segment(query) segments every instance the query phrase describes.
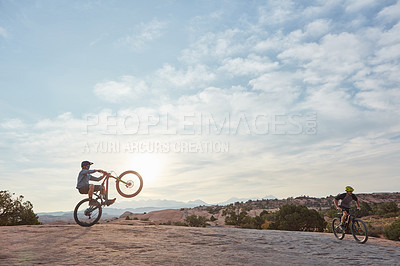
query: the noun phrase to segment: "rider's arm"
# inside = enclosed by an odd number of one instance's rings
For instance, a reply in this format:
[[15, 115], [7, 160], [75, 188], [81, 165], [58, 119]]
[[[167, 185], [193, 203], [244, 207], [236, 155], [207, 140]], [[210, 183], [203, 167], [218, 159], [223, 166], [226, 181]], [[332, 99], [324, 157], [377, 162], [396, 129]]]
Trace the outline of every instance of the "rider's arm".
[[[96, 176], [88, 175], [90, 176], [90, 180], [93, 181], [101, 181], [103, 178], [103, 176], [99, 177], [94, 177]], [[100, 172], [103, 173], [103, 170], [91, 170], [89, 170], [94, 172], [92, 173], [96, 172]]]
[[353, 199], [356, 203], [358, 209], [360, 210], [361, 209], [358, 198], [356, 195], [352, 194], [352, 197]]
[[338, 200], [334, 199], [334, 203], [336, 208], [339, 209], [340, 209], [338, 205]]
[[359, 200], [356, 200], [356, 204], [358, 209], [361, 209], [359, 202]]

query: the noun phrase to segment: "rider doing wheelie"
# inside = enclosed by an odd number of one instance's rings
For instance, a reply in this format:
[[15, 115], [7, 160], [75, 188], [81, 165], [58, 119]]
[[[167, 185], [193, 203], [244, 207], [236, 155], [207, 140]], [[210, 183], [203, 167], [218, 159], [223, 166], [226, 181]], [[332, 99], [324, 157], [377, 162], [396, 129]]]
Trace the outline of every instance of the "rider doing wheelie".
[[[89, 184], [90, 180], [94, 181], [98, 181], [102, 180], [102, 177], [97, 177], [90, 175], [93, 173], [97, 172], [104, 173], [104, 171], [102, 170], [89, 170], [90, 166], [94, 163], [88, 161], [84, 161], [80, 164], [82, 169], [79, 173], [77, 181], [77, 185], [76, 187], [81, 194], [88, 194], [88, 196], [92, 201], [93, 193], [96, 191], [100, 191], [106, 201], [106, 205], [108, 206], [114, 203], [116, 199], [116, 198], [109, 200], [107, 198], [107, 194], [103, 186], [101, 185], [97, 185]], [[96, 200], [93, 200], [92, 204], [96, 204]]]

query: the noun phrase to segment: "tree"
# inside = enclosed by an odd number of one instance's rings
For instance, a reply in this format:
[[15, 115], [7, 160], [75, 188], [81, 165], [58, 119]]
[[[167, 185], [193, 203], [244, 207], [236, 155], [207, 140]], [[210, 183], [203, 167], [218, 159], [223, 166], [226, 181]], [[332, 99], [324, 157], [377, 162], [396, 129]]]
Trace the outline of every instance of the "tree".
[[232, 208], [228, 209], [228, 207], [222, 214], [226, 216], [225, 220], [225, 224], [230, 225], [241, 226], [244, 224], [248, 224], [250, 220], [248, 219], [251, 218], [247, 215], [248, 213], [244, 210], [243, 209], [239, 211], [239, 209]]
[[282, 230], [295, 231], [318, 231], [322, 232], [326, 227], [327, 223], [316, 210], [309, 210], [306, 206], [300, 205], [288, 204], [283, 206], [274, 214], [274, 219], [269, 225], [268, 229]]
[[359, 217], [362, 218], [360, 217], [371, 215], [373, 213], [373, 209], [372, 208], [367, 202], [361, 202], [360, 206], [361, 208], [361, 209], [358, 214]]
[[203, 216], [198, 216], [193, 214], [187, 217], [186, 216], [185, 222], [189, 225], [187, 226], [194, 227], [206, 227], [207, 223], [206, 224], [207, 219]]
[[38, 216], [33, 212], [33, 205], [28, 201], [23, 202], [23, 197], [22, 195], [18, 197], [15, 200], [11, 197], [16, 194], [11, 194], [7, 191], [0, 191], [0, 225], [25, 225], [40, 224], [38, 220]]

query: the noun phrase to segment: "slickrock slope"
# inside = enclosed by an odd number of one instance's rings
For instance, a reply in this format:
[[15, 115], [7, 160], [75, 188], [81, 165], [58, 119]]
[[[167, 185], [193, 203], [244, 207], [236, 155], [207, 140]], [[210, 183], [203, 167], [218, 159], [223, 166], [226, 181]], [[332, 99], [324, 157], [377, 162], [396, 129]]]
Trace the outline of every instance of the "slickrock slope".
[[400, 265], [400, 248], [399, 243], [371, 238], [365, 245], [357, 244], [349, 235], [342, 241], [337, 240], [330, 234], [260, 230], [249, 230], [230, 228], [213, 227], [207, 228], [195, 228], [171, 226], [145, 225], [139, 221], [125, 221], [121, 223], [99, 224], [89, 228], [84, 228], [77, 225], [53, 225], [0, 227], [0, 265], [30, 265], [34, 264], [53, 265], [207, 265], [346, 265], [350, 264], [367, 265]]

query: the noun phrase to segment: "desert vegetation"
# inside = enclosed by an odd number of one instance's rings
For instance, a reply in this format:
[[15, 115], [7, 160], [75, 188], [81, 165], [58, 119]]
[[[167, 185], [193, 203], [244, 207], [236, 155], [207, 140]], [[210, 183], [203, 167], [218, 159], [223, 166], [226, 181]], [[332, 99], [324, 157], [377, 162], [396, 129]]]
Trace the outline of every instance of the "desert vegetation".
[[261, 229], [283, 230], [290, 231], [314, 231], [323, 232], [327, 224], [323, 217], [316, 210], [309, 209], [305, 206], [301, 205], [288, 204], [281, 206], [279, 210], [273, 213], [269, 213], [265, 210], [254, 217], [250, 217], [246, 209], [244, 208], [236, 208], [232, 203], [222, 212], [225, 217], [225, 223], [228, 225], [234, 225], [242, 228]]
[[28, 201], [23, 201], [24, 197], [21, 195], [15, 198], [12, 198], [15, 194], [8, 191], [0, 191], [0, 225], [4, 225], [8, 226], [15, 225], [30, 225], [39, 224], [38, 220], [38, 216], [33, 212], [33, 205]]
[[[260, 229], [291, 230], [292, 231], [308, 231], [329, 232], [332, 219], [338, 216], [340, 212], [333, 206], [333, 195], [323, 198], [317, 198], [305, 196], [280, 200], [250, 200], [246, 202], [236, 202], [227, 206], [216, 206], [198, 207], [209, 212], [213, 218], [216, 213], [220, 212], [224, 218], [225, 225], [243, 228]], [[367, 224], [370, 236], [379, 237], [383, 236], [391, 240], [400, 240], [400, 220], [399, 222], [400, 210], [399, 206], [400, 200], [400, 193], [374, 193], [370, 194], [360, 194], [361, 208], [359, 212], [355, 206], [351, 207], [351, 212], [364, 220]], [[258, 215], [250, 215], [250, 211], [260, 210]]]

